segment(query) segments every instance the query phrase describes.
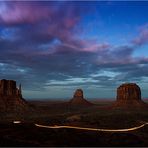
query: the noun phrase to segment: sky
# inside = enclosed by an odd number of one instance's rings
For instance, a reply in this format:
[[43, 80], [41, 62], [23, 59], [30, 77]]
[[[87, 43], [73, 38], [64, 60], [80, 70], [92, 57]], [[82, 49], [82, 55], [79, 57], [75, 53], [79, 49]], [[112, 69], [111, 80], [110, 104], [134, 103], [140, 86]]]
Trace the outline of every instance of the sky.
[[22, 84], [23, 92], [23, 96], [26, 98], [33, 98], [37, 99], [46, 98], [72, 98], [74, 91], [78, 88], [83, 89], [85, 98], [116, 98], [116, 88], [123, 83], [136, 83], [141, 87], [142, 97], [148, 97], [148, 13], [148, 1], [139, 2], [141, 1], [95, 1], [0, 1], [0, 79], [12, 79]]

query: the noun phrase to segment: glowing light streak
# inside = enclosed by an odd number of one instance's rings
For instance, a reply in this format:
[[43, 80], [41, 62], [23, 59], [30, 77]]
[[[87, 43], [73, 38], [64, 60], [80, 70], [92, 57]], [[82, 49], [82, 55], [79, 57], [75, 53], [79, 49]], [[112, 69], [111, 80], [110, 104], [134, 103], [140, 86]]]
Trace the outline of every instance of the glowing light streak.
[[134, 127], [125, 129], [106, 129], [92, 128], [79, 127], [73, 126], [56, 126], [58, 125], [52, 126], [48, 126], [37, 124], [35, 124], [35, 126], [45, 128], [57, 129], [62, 128], [77, 129], [84, 130], [93, 131], [97, 131], [112, 132], [124, 132], [133, 131], [141, 128], [147, 125], [148, 123], [145, 123], [139, 126]]
[[22, 122], [20, 121], [13, 121], [14, 124], [20, 124]]

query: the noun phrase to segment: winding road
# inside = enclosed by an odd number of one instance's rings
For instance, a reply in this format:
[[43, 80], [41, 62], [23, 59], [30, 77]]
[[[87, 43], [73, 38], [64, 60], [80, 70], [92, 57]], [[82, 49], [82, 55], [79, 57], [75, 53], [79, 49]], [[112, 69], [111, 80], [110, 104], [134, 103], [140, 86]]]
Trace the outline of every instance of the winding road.
[[[130, 128], [122, 129], [107, 129], [93, 128], [82, 127], [72, 126], [60, 126], [56, 125], [52, 126], [48, 126], [37, 124], [33, 124], [37, 127], [46, 128], [50, 129], [48, 128], [53, 129], [58, 129], [63, 128], [72, 129], [76, 129], [90, 131], [97, 131], [112, 132], [127, 132], [137, 130], [147, 125], [148, 125], [148, 122], [144, 123], [138, 126]], [[19, 124], [22, 122], [20, 121], [13, 121], [14, 124]]]
[[35, 124], [35, 126], [45, 128], [57, 129], [61, 128], [76, 129], [84, 130], [91, 131], [97, 131], [112, 132], [124, 132], [133, 131], [141, 128], [147, 125], [148, 123], [148, 122], [143, 124], [142, 125], [130, 128], [124, 129], [106, 129], [92, 128], [77, 127], [75, 126], [48, 126], [37, 124]]

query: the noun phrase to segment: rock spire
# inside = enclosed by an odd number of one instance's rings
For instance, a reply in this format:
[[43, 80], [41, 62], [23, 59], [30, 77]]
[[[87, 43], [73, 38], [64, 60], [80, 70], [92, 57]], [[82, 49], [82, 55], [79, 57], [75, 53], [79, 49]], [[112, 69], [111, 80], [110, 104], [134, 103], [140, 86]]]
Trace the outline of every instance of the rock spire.
[[70, 101], [70, 104], [73, 105], [85, 105], [88, 106], [93, 104], [91, 103], [84, 98], [83, 94], [83, 90], [81, 89], [77, 89], [74, 93], [73, 97]]

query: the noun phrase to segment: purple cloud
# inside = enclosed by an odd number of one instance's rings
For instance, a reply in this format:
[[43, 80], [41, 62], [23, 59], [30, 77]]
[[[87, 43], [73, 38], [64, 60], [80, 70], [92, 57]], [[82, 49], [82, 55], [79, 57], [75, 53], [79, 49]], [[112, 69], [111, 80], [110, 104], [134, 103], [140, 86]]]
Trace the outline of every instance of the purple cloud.
[[41, 12], [39, 11], [37, 10], [39, 10], [38, 6], [34, 7], [35, 8], [33, 12], [32, 10], [33, 10], [33, 5], [27, 5], [23, 2], [1, 2], [1, 8], [2, 10], [0, 12], [0, 18], [2, 22], [10, 25], [20, 24], [27, 23], [34, 23], [41, 20], [42, 19], [47, 19], [48, 16], [49, 18], [50, 12], [50, 11], [46, 9], [46, 6], [43, 10], [43, 8], [41, 8]]
[[[19, 40], [25, 40], [27, 44], [28, 43], [35, 41], [36, 42], [41, 42], [43, 41], [48, 42], [48, 41], [56, 39], [65, 44], [71, 44], [71, 46], [76, 46], [76, 44], [79, 44], [73, 32], [75, 27], [78, 23], [80, 21], [81, 11], [80, 12], [78, 8], [76, 10], [75, 6], [69, 4], [64, 6], [63, 3], [58, 5], [51, 2], [47, 2], [40, 4], [40, 2], [35, 2], [37, 3], [31, 2], [1, 2], [0, 9], [1, 7], [0, 16], [0, 24], [7, 25], [10, 27], [16, 27], [20, 29], [15, 34], [13, 34], [19, 38]], [[21, 29], [21, 25], [22, 25], [24, 24], [28, 25], [28, 27]]]

